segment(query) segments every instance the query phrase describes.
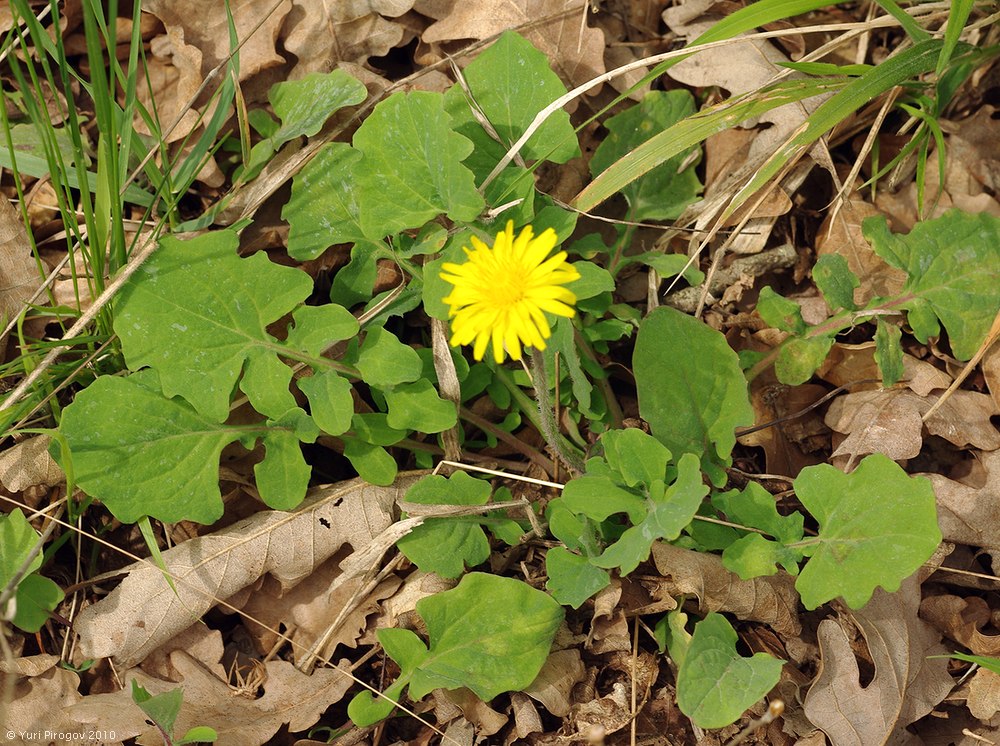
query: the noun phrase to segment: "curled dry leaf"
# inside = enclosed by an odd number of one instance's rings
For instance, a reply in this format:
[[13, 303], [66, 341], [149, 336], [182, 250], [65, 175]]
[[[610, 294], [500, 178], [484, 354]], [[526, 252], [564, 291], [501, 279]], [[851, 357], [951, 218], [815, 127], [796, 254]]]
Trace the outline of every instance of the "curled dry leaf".
[[[880, 379], [880, 374], [874, 357], [875, 347], [874, 341], [855, 345], [840, 343], [835, 343], [828, 354], [826, 361], [817, 372], [822, 379], [835, 386], [850, 385], [868, 379]], [[900, 382], [919, 396], [927, 396], [935, 389], [945, 390], [952, 384], [952, 378], [929, 363], [904, 353], [903, 358], [903, 375]], [[855, 392], [866, 388], [870, 390], [879, 388], [877, 381], [868, 384], [852, 385], [851, 390]]]
[[264, 511], [211, 535], [191, 539], [163, 553], [163, 559], [176, 585], [176, 595], [158, 568], [150, 562], [136, 563], [125, 569], [129, 576], [106, 597], [81, 612], [75, 623], [83, 655], [90, 657], [115, 657], [119, 664], [129, 666], [143, 659], [147, 653], [199, 619], [211, 607], [269, 573], [285, 589], [292, 588], [347, 543], [355, 552], [344, 561], [345, 565], [361, 554], [383, 530], [392, 525], [393, 504], [419, 476], [411, 474], [401, 477], [393, 486], [384, 488], [354, 480], [312, 490], [306, 500], [294, 512]]
[[586, 673], [579, 648], [571, 648], [551, 653], [539, 674], [529, 687], [523, 692], [542, 704], [553, 716], [564, 717], [569, 714], [572, 705], [570, 695], [575, 685], [584, 680]]
[[963, 598], [952, 595], [941, 595], [925, 599], [920, 606], [920, 616], [949, 638], [968, 648], [975, 655], [995, 656], [1000, 655], [1000, 635], [988, 635], [981, 632], [980, 628], [991, 622], [991, 611], [986, 601], [976, 595]]
[[969, 391], [956, 390], [925, 423], [921, 418], [938, 399], [938, 395], [923, 397], [904, 389], [853, 392], [837, 397], [828, 410], [825, 421], [832, 429], [847, 436], [832, 455], [860, 456], [880, 452], [894, 460], [913, 458], [919, 454], [923, 440], [923, 426], [930, 434], [940, 436], [959, 447], [970, 445], [987, 450], [1000, 449], [1000, 434], [989, 419], [996, 411], [989, 396]]
[[1000, 676], [992, 671], [980, 667], [968, 683], [968, 691], [966, 703], [971, 714], [979, 720], [989, 720], [995, 716], [1000, 709]]
[[[546, 54], [553, 68], [567, 86], [572, 88], [582, 84], [605, 72], [604, 59], [605, 38], [602, 29], [581, 25], [581, 16], [586, 10], [587, 2], [567, 2], [563, 0], [499, 0], [495, 2], [455, 2], [448, 12], [424, 31], [423, 41], [429, 44], [446, 41], [471, 39], [482, 40], [510, 29], [516, 29], [539, 50]], [[548, 22], [538, 24], [540, 20], [549, 18]]]
[[915, 575], [902, 583], [899, 591], [890, 595], [880, 588], [864, 608], [852, 613], [863, 635], [875, 667], [875, 676], [865, 688], [860, 685], [858, 662], [843, 630], [833, 619], [820, 622], [818, 633], [822, 659], [819, 672], [805, 699], [805, 713], [814, 724], [825, 732], [834, 746], [869, 746], [883, 744], [899, 735], [907, 725], [930, 712], [952, 689], [953, 681], [947, 670], [947, 660], [927, 657], [945, 653], [936, 631], [917, 616], [920, 588]]
[[481, 736], [490, 736], [495, 734], [508, 723], [509, 717], [492, 708], [469, 689], [463, 687], [454, 690], [434, 689], [435, 716], [438, 723], [453, 721], [458, 717], [475, 726], [475, 733]]
[[723, 567], [721, 557], [681, 548], [658, 541], [652, 548], [652, 555], [657, 569], [662, 578], [657, 593], [663, 596], [695, 596], [699, 599], [701, 612], [728, 612], [742, 620], [763, 622], [782, 635], [795, 637], [802, 631], [797, 612], [799, 597], [794, 587], [794, 578], [783, 572], [773, 575], [744, 581]]
[[170, 663], [180, 676], [178, 681], [167, 681], [149, 676], [139, 668], [125, 673], [125, 688], [112, 693], [91, 695], [68, 708], [68, 715], [75, 720], [77, 731], [83, 725], [98, 730], [114, 731], [127, 737], [139, 736], [139, 743], [147, 744], [163, 743], [159, 732], [145, 721], [146, 715], [132, 702], [130, 681], [134, 679], [154, 696], [183, 686], [183, 702], [174, 727], [175, 734], [183, 734], [194, 726], [210, 726], [218, 732], [217, 746], [256, 746], [267, 743], [284, 724], [292, 732], [304, 731], [313, 725], [330, 705], [340, 701], [353, 684], [352, 678], [338, 669], [319, 669], [310, 675], [303, 674], [286, 661], [278, 660], [265, 662], [266, 674], [261, 697], [253, 698], [237, 695], [226, 680], [221, 679], [201, 662], [181, 649], [170, 654]]
[[5, 668], [14, 670], [17, 675], [11, 699], [5, 703], [3, 730], [9, 734], [12, 730], [16, 736], [12, 739], [5, 738], [4, 743], [31, 746], [49, 746], [51, 739], [42, 737], [46, 731], [73, 732], [78, 724], [68, 715], [67, 709], [82, 699], [78, 691], [80, 677], [75, 673], [60, 667], [56, 656], [35, 656], [4, 662]]

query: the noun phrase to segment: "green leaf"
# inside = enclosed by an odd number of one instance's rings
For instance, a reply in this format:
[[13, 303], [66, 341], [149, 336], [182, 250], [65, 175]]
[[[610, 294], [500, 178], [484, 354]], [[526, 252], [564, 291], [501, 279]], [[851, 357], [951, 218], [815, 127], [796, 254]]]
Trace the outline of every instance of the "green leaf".
[[140, 685], [136, 679], [132, 679], [132, 699], [149, 718], [169, 734], [171, 734], [178, 715], [183, 702], [183, 688], [179, 687], [157, 695], [151, 695]]
[[[444, 518], [429, 518], [396, 543], [399, 550], [419, 568], [449, 578], [457, 578], [469, 567], [479, 565], [489, 557], [490, 545], [476, 515]], [[464, 472], [457, 472], [448, 478], [436, 475], [428, 476], [414, 484], [406, 493], [405, 500], [413, 503], [455, 505], [484, 505], [490, 500], [491, 490], [489, 483], [472, 477]]]
[[632, 523], [639, 523], [645, 518], [646, 512], [644, 500], [637, 492], [630, 491], [620, 486], [609, 476], [587, 474], [581, 477], [570, 480], [565, 486], [561, 497], [560, 503], [574, 512], [586, 515], [596, 521], [600, 522], [617, 513], [626, 513]]
[[379, 327], [369, 331], [361, 348], [357, 363], [357, 367], [364, 381], [370, 385], [379, 388], [389, 387], [418, 380], [421, 376], [422, 363], [418, 354], [412, 347], [403, 344], [391, 333]]
[[735, 428], [753, 424], [754, 418], [747, 391], [747, 386], [737, 358], [722, 334], [690, 316], [669, 307], [661, 307], [649, 314], [640, 326], [633, 358], [633, 367], [637, 383], [640, 413], [649, 424], [653, 435], [675, 455], [692, 453], [701, 457], [703, 468], [715, 484], [720, 484], [726, 477], [719, 465], [728, 465], [731, 452], [735, 444]]
[[839, 254], [825, 254], [817, 260], [812, 272], [813, 279], [825, 299], [832, 310], [842, 309], [853, 310], [857, 308], [854, 299], [854, 290], [860, 286], [860, 279], [851, 271], [845, 258]]
[[581, 274], [578, 279], [567, 284], [566, 288], [575, 294], [578, 301], [594, 297], [603, 292], [609, 292], [615, 290], [615, 283], [614, 279], [607, 270], [591, 262], [584, 261], [570, 263]]
[[323, 306], [302, 306], [296, 309], [293, 315], [294, 324], [289, 330], [285, 343], [287, 347], [304, 352], [316, 358], [336, 342], [352, 338], [358, 333], [359, 327], [357, 319], [345, 308], [336, 304], [328, 304]]
[[[539, 111], [567, 92], [565, 87], [549, 66], [548, 57], [514, 31], [506, 31], [492, 45], [465, 68], [463, 74], [476, 103], [503, 142], [502, 152], [522, 136]], [[521, 150], [521, 155], [528, 160], [547, 160], [557, 163], [564, 163], [580, 154], [577, 138], [567, 112], [560, 110], [553, 113], [533, 134]], [[449, 92], [448, 96], [465, 96], [457, 84]]]
[[928, 479], [908, 476], [897, 464], [880, 453], [865, 457], [851, 474], [845, 474], [829, 465], [823, 464], [803, 469], [793, 483], [798, 498], [819, 524], [819, 535], [798, 545], [810, 558], [795, 584], [806, 608], [812, 609], [840, 595], [851, 608], [861, 608], [870, 598], [877, 585], [889, 592], [897, 591], [901, 581], [917, 570], [934, 552], [941, 540], [937, 519], [934, 491]]
[[701, 728], [721, 728], [733, 723], [750, 707], [770, 691], [779, 681], [783, 661], [763, 653], [757, 653], [750, 658], [741, 657], [736, 649], [737, 634], [728, 621], [719, 613], [710, 613], [697, 625], [677, 677], [677, 700], [680, 710]]
[[743, 491], [735, 490], [713, 496], [712, 502], [730, 521], [762, 530], [778, 541], [773, 541], [755, 533], [744, 535], [725, 548], [723, 552], [723, 563], [726, 568], [738, 574], [743, 580], [774, 574], [779, 564], [793, 575], [798, 573], [798, 562], [802, 559], [803, 551], [785, 546], [802, 540], [804, 521], [802, 514], [797, 511], [787, 516], [780, 515], [777, 511], [774, 497], [758, 484], [751, 481]]
[[967, 214], [955, 209], [936, 219], [917, 223], [908, 235], [890, 234], [884, 217], [876, 216], [864, 220], [863, 232], [876, 254], [893, 266], [905, 271], [908, 276], [901, 301], [893, 305], [909, 310], [908, 318], [915, 336], [923, 343], [940, 332], [939, 322], [947, 329], [952, 350], [959, 360], [968, 360], [974, 355], [985, 338], [1000, 306], [1000, 284], [995, 280], [1000, 273], [1000, 219], [986, 214]]
[[299, 441], [314, 442], [318, 434], [318, 430], [310, 417], [301, 409], [295, 408], [278, 420], [268, 422], [269, 428], [262, 437], [266, 455], [263, 461], [255, 465], [254, 470], [258, 492], [265, 503], [274, 510], [290, 510], [299, 504], [305, 495], [312, 470], [304, 460]]
[[878, 317], [875, 338], [876, 345], [875, 352], [875, 359], [881, 374], [883, 388], [890, 388], [902, 377], [904, 370], [903, 350], [901, 344], [901, 329], [896, 325], [887, 323], [882, 317]]
[[327, 73], [313, 72], [295, 81], [283, 81], [271, 87], [268, 97], [275, 113], [281, 121], [281, 126], [271, 137], [277, 147], [297, 137], [315, 135], [334, 112], [346, 106], [360, 104], [367, 96], [367, 90], [362, 83], [341, 70], [334, 70]]
[[363, 154], [346, 144], [333, 142], [324, 145], [293, 179], [291, 196], [282, 209], [281, 217], [289, 223], [288, 252], [292, 258], [302, 261], [316, 258], [332, 245], [356, 242], [367, 238], [360, 224], [361, 204], [357, 175], [364, 169], [359, 165]]
[[174, 741], [175, 746], [180, 746], [191, 743], [213, 743], [219, 738], [218, 733], [215, 729], [207, 726], [195, 726], [187, 731], [181, 739]]
[[32, 573], [22, 578], [18, 586], [16, 594], [16, 610], [13, 620], [14, 625], [26, 632], [38, 632], [50, 617], [49, 612], [53, 611], [64, 598], [64, 594], [60, 587], [53, 581], [36, 573]]
[[450, 116], [444, 111], [441, 94], [418, 91], [407, 94], [396, 93], [379, 103], [355, 133], [353, 145], [365, 155], [356, 175], [360, 199], [365, 208], [361, 212], [361, 224], [368, 238], [376, 239], [420, 226], [444, 212], [452, 221], [469, 222], [475, 219], [485, 204], [475, 187], [473, 174], [460, 163], [472, 151], [472, 142], [450, 130]]
[[676, 481], [663, 491], [663, 481], [657, 480], [650, 485], [650, 498], [647, 504], [647, 514], [644, 519], [626, 530], [615, 544], [611, 545], [601, 556], [592, 560], [595, 565], [606, 568], [619, 567], [623, 576], [631, 573], [639, 564], [647, 559], [653, 543], [656, 539], [675, 540], [684, 528], [691, 522], [708, 490], [703, 483], [698, 457], [686, 452], [678, 461], [678, 475]]
[[281, 345], [265, 328], [296, 308], [312, 292], [312, 279], [300, 270], [273, 264], [262, 251], [243, 260], [237, 255], [238, 237], [232, 230], [211, 232], [187, 241], [164, 237], [160, 247], [124, 285], [116, 303], [114, 328], [121, 339], [123, 353], [131, 370], [148, 366], [158, 371], [163, 392], [168, 397], [181, 396], [203, 415], [219, 423], [228, 417], [230, 400], [237, 381], [257, 411], [274, 418], [296, 405], [288, 389], [292, 370], [278, 361]]
[[318, 373], [298, 381], [298, 386], [308, 399], [312, 416], [319, 428], [330, 435], [341, 435], [350, 428], [354, 414], [353, 385], [333, 370]]
[[146, 515], [168, 522], [188, 519], [209, 525], [222, 516], [223, 508], [219, 486], [219, 457], [225, 446], [246, 436], [244, 430], [229, 427], [202, 415], [180, 399], [168, 399], [155, 390], [157, 379], [153, 372], [124, 377], [101, 376], [79, 394], [64, 411], [60, 428], [70, 447], [77, 483], [86, 493], [100, 499], [121, 522], [133, 523]]
[[390, 427], [387, 422], [387, 415], [382, 413], [359, 413], [352, 418], [352, 428], [356, 436], [370, 443], [382, 446], [388, 446], [396, 444], [406, 436], [406, 431]]
[[457, 413], [453, 402], [440, 398], [432, 383], [424, 378], [412, 383], [406, 383], [383, 391], [389, 409], [387, 422], [390, 427], [401, 430], [414, 430], [425, 433], [437, 433], [454, 426], [457, 421]]
[[418, 665], [410, 682], [410, 696], [418, 700], [438, 687], [450, 689], [466, 686], [487, 702], [503, 692], [523, 690], [534, 680], [548, 656], [555, 633], [564, 616], [563, 608], [547, 594], [515, 579], [480, 573], [468, 573], [455, 588], [420, 600], [415, 607], [427, 626], [430, 644], [427, 658]]
[[591, 564], [586, 558], [573, 553], [562, 547], [554, 547], [548, 550], [545, 560], [547, 577], [546, 588], [559, 603], [577, 609], [588, 599], [610, 584], [610, 576], [608, 572]]
[[758, 315], [770, 326], [794, 334], [804, 334], [807, 328], [801, 314], [801, 306], [794, 301], [783, 297], [775, 292], [770, 286], [766, 286], [760, 291], [757, 307]]
[[834, 336], [830, 334], [825, 334], [813, 337], [797, 337], [788, 339], [780, 348], [775, 364], [775, 373], [780, 382], [789, 385], [799, 385], [808, 381], [825, 360], [834, 342]]
[[[591, 174], [596, 176], [655, 135], [695, 113], [695, 104], [692, 95], [684, 90], [652, 91], [637, 105], [609, 119], [604, 123], [609, 132], [597, 148], [590, 162]], [[695, 160], [681, 171], [681, 166], [695, 149], [690, 148], [672, 156], [620, 190], [630, 205], [630, 218], [637, 221], [675, 219], [696, 199], [702, 187], [694, 168]]]
[[670, 451], [653, 437], [636, 428], [608, 431], [601, 436], [601, 442], [604, 447], [606, 460], [610, 468], [619, 473], [627, 486], [634, 487], [641, 484], [648, 485], [665, 478], [666, 468], [672, 457]]
[[[5, 587], [11, 581], [26, 559], [39, 539], [39, 535], [30, 525], [20, 509], [15, 509], [5, 515], [0, 514], [0, 588]], [[29, 566], [27, 572], [33, 572], [42, 566], [42, 554], [38, 553]]]
[[398, 468], [395, 461], [389, 453], [382, 447], [354, 437], [343, 436], [344, 448], [344, 455], [350, 462], [361, 478], [365, 481], [375, 485], [386, 486], [392, 484], [398, 472]]
[[352, 247], [350, 262], [340, 269], [335, 276], [330, 291], [330, 300], [346, 307], [371, 300], [377, 275], [377, 260], [387, 254], [384, 244], [360, 241]]

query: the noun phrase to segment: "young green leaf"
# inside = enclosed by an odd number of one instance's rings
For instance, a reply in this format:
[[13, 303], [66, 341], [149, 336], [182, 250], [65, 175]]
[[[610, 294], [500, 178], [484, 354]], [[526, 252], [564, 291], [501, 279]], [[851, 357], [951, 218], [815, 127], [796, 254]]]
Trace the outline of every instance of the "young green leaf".
[[[590, 172], [596, 176], [653, 136], [695, 113], [695, 103], [691, 94], [686, 90], [650, 91], [640, 103], [609, 119], [604, 123], [609, 133], [598, 146], [590, 162]], [[695, 147], [674, 155], [620, 190], [630, 206], [629, 217], [636, 221], [676, 219], [688, 204], [696, 199], [702, 188], [694, 167], [697, 161], [689, 161], [682, 171], [681, 166], [687, 161]]]
[[374, 328], [367, 333], [365, 340], [361, 347], [356, 366], [365, 382], [378, 388], [383, 388], [416, 381], [421, 377], [422, 365], [419, 355], [412, 347], [403, 344], [391, 333], [382, 328]]
[[677, 700], [679, 708], [700, 728], [721, 728], [734, 722], [748, 709], [776, 685], [780, 677], [783, 661], [763, 653], [756, 653], [750, 658], [741, 657], [736, 649], [737, 634], [728, 621], [721, 614], [711, 613], [697, 624], [677, 677]]
[[472, 150], [472, 143], [451, 129], [449, 116], [444, 110], [441, 94], [419, 91], [406, 94], [396, 93], [379, 103], [355, 133], [353, 145], [365, 155], [355, 171], [362, 209], [360, 221], [366, 235], [373, 240], [419, 226], [443, 213], [455, 221], [469, 222], [475, 219], [485, 204], [475, 187], [473, 173], [460, 163]]
[[672, 458], [670, 451], [656, 439], [637, 428], [607, 431], [600, 439], [605, 451], [605, 458], [609, 467], [620, 474], [625, 484], [631, 488], [641, 484], [649, 485], [655, 481], [665, 479], [667, 466]]
[[165, 397], [181, 396], [202, 414], [218, 423], [228, 418], [230, 401], [237, 379], [257, 411], [268, 416], [279, 416], [296, 405], [288, 387], [293, 372], [278, 359], [282, 346], [265, 328], [300, 305], [312, 291], [312, 281], [303, 271], [270, 263], [263, 251], [244, 259], [237, 255], [238, 237], [232, 230], [210, 232], [187, 241], [164, 237], [158, 250], [129, 280], [118, 295], [114, 326], [131, 370], [148, 366], [158, 371]]
[[361, 478], [370, 484], [385, 486], [392, 484], [398, 472], [397, 464], [390, 454], [383, 447], [355, 437], [342, 436], [344, 447], [344, 455], [350, 462]]
[[179, 687], [157, 695], [152, 695], [140, 685], [136, 679], [132, 679], [132, 699], [148, 717], [168, 734], [172, 734], [175, 722], [183, 702], [183, 688]]
[[608, 572], [591, 564], [587, 558], [573, 553], [563, 547], [552, 547], [546, 554], [546, 572], [548, 576], [545, 587], [559, 603], [577, 609], [589, 598], [610, 584], [610, 576]]
[[327, 73], [313, 72], [297, 80], [279, 82], [269, 90], [268, 97], [275, 113], [281, 121], [281, 127], [270, 137], [277, 147], [297, 137], [315, 135], [334, 112], [346, 106], [360, 104], [367, 96], [365, 85], [341, 70], [334, 70]]
[[786, 546], [802, 540], [803, 535], [804, 517], [797, 511], [785, 517], [777, 512], [774, 497], [756, 482], [750, 482], [743, 491], [733, 490], [713, 496], [712, 502], [730, 521], [763, 530], [777, 542], [755, 533], [744, 535], [723, 550], [723, 565], [743, 579], [775, 574], [777, 565], [781, 565], [791, 574], [798, 574], [798, 562], [804, 557], [801, 550]]
[[726, 476], [720, 466], [728, 463], [735, 441], [735, 428], [753, 423], [754, 417], [747, 391], [747, 386], [735, 352], [730, 348], [723, 335], [700, 321], [669, 307], [661, 307], [649, 314], [640, 326], [633, 359], [641, 415], [649, 424], [653, 435], [675, 455], [692, 453], [701, 457], [703, 467], [714, 483], [722, 483]]
[[457, 421], [457, 413], [453, 402], [440, 398], [432, 383], [425, 378], [411, 383], [406, 383], [383, 390], [389, 410], [387, 422], [390, 427], [401, 430], [415, 430], [425, 433], [437, 433], [454, 426]]
[[308, 399], [312, 416], [319, 428], [330, 435], [339, 436], [350, 429], [354, 412], [353, 385], [335, 371], [324, 371], [298, 381], [298, 386]]
[[904, 374], [904, 361], [901, 343], [901, 329], [896, 325], [887, 323], [883, 318], [878, 317], [875, 338], [876, 345], [875, 352], [875, 359], [881, 375], [883, 388], [891, 388]]
[[[563, 608], [547, 594], [515, 579], [479, 573], [468, 573], [454, 589], [417, 601], [416, 610], [426, 623], [430, 643], [426, 647], [410, 630], [380, 630], [379, 638], [387, 652], [401, 667], [400, 679], [385, 693], [396, 700], [408, 682], [410, 698], [418, 701], [436, 688], [454, 689], [465, 686], [486, 702], [504, 692], [523, 690], [535, 679], [546, 660], [556, 631], [564, 616]], [[357, 726], [372, 724], [369, 716], [380, 713], [369, 706], [374, 704], [370, 693], [364, 691], [352, 701], [349, 713]]]
[[839, 254], [825, 254], [817, 260], [812, 272], [813, 279], [830, 308], [835, 311], [839, 309], [853, 310], [857, 307], [854, 301], [854, 290], [860, 286], [860, 279], [851, 271], [845, 258]]
[[[479, 565], [489, 557], [490, 547], [486, 536], [476, 516], [429, 518], [396, 543], [399, 550], [419, 568], [449, 578], [457, 578], [469, 567]], [[413, 503], [455, 505], [484, 505], [490, 500], [491, 490], [489, 483], [472, 477], [464, 472], [457, 472], [450, 477], [431, 475], [415, 483], [406, 493], [405, 500]]]
[[910, 477], [897, 464], [880, 453], [865, 457], [853, 472], [846, 474], [825, 463], [803, 469], [793, 483], [798, 499], [819, 523], [819, 535], [797, 544], [809, 558], [796, 583], [805, 608], [812, 609], [840, 595], [852, 609], [866, 605], [877, 585], [893, 592], [932, 555], [942, 538], [937, 519], [934, 491], [929, 480], [921, 477]]
[[36, 573], [26, 575], [21, 581], [16, 592], [16, 610], [12, 621], [15, 626], [26, 632], [38, 632], [50, 618], [50, 614], [63, 599], [65, 595], [60, 587], [53, 581]]
[[760, 292], [757, 305], [757, 311], [760, 316], [768, 325], [780, 330], [795, 334], [803, 334], [807, 328], [801, 314], [801, 306], [797, 303], [778, 294], [769, 286], [765, 286]]
[[[35, 573], [41, 567], [43, 554], [39, 551], [28, 566], [26, 575], [21, 578], [15, 594], [16, 608], [13, 621], [18, 628], [27, 632], [37, 632], [49, 618], [49, 614], [64, 597], [62, 590], [51, 580]], [[39, 540], [39, 535], [30, 525], [22, 512], [16, 509], [5, 515], [0, 515], [0, 588], [6, 587], [21, 568]]]
[[940, 333], [939, 321], [947, 329], [952, 350], [959, 360], [968, 360], [973, 356], [984, 339], [1000, 307], [1000, 284], [995, 280], [1000, 273], [1000, 219], [984, 213], [973, 215], [952, 209], [939, 218], [917, 223], [908, 235], [891, 234], [884, 217], [874, 216], [863, 221], [863, 233], [877, 254], [890, 264], [908, 273], [902, 301], [895, 305], [908, 310], [908, 319], [916, 337], [923, 342]]
[[789, 385], [799, 385], [808, 381], [825, 360], [834, 342], [834, 334], [824, 334], [812, 337], [793, 337], [781, 346], [775, 364], [775, 374], [782, 383]]

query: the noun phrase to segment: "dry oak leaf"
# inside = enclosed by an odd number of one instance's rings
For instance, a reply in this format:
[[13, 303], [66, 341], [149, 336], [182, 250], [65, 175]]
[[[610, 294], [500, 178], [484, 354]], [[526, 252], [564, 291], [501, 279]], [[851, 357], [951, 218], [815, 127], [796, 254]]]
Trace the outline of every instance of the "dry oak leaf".
[[[5, 745], [14, 744], [29, 746], [49, 746], [53, 739], [44, 736], [46, 731], [71, 732], [78, 730], [78, 724], [67, 715], [67, 709], [84, 698], [78, 693], [79, 675], [58, 666], [59, 660], [57, 656], [32, 656], [2, 662], [4, 673], [14, 673], [17, 677], [15, 681], [11, 700], [5, 701], [4, 720]], [[109, 746], [119, 741], [107, 741]], [[115, 737], [125, 737], [119, 733]], [[13, 731], [14, 737], [9, 737]]]
[[968, 391], [957, 391], [924, 423], [921, 416], [938, 400], [938, 395], [923, 397], [905, 389], [851, 392], [836, 398], [828, 410], [825, 421], [830, 428], [847, 436], [831, 455], [860, 456], [873, 453], [882, 453], [895, 461], [912, 458], [919, 454], [923, 440], [922, 432], [924, 425], [930, 434], [939, 436], [960, 447], [970, 445], [986, 450], [1000, 449], [1000, 433], [988, 418], [996, 412], [990, 396]]
[[927, 598], [920, 604], [920, 616], [943, 633], [947, 637], [968, 648], [976, 655], [993, 656], [1000, 654], [1000, 635], [989, 635], [981, 632], [980, 628], [991, 622], [991, 611], [986, 601], [976, 595], [963, 598], [952, 595], [942, 595]]
[[206, 3], [199, 0], [144, 0], [142, 8], [161, 20], [168, 33], [174, 28], [181, 28], [188, 43], [199, 49], [202, 55], [202, 73], [206, 74], [228, 58], [231, 52], [227, 7], [231, 12], [237, 38], [242, 44], [239, 53], [239, 80], [245, 80], [261, 71], [284, 63], [284, 58], [276, 52], [276, 41], [283, 21], [291, 8], [291, 0], [231, 0], [227, 3]]
[[47, 436], [39, 435], [20, 442], [0, 454], [0, 484], [11, 493], [17, 493], [31, 486], [40, 485], [50, 487], [65, 482], [65, 476], [47, 450], [51, 439]]
[[542, 704], [553, 716], [564, 717], [569, 714], [572, 704], [570, 696], [574, 686], [585, 679], [586, 673], [579, 647], [556, 651], [550, 654], [535, 680], [523, 692]]
[[213, 534], [191, 539], [161, 553], [175, 583], [176, 592], [169, 586], [159, 568], [148, 560], [125, 567], [128, 577], [105, 598], [80, 612], [74, 626], [80, 637], [80, 651], [86, 658], [114, 657], [119, 664], [128, 667], [142, 660], [145, 655], [198, 620], [208, 609], [269, 573], [285, 589], [290, 589], [348, 543], [354, 550], [341, 567], [362, 555], [380, 533], [393, 525], [393, 504], [420, 475], [413, 473], [401, 476], [392, 487], [375, 487], [357, 479], [311, 490], [305, 501], [295, 511], [263, 511]]
[[290, 78], [298, 79], [311, 72], [330, 72], [342, 62], [364, 64], [371, 56], [383, 56], [403, 41], [404, 27], [386, 19], [401, 16], [412, 8], [414, 0], [294, 0], [284, 26], [284, 48], [297, 57], [298, 61]]
[[944, 539], [951, 542], [990, 549], [1000, 548], [1000, 451], [980, 453], [978, 457], [985, 474], [985, 483], [972, 485], [950, 479], [940, 474], [926, 473], [920, 475], [930, 479], [937, 499], [938, 520]]
[[[817, 375], [834, 386], [850, 385], [855, 382], [867, 379], [880, 379], [880, 374], [874, 356], [876, 342], [867, 342], [859, 344], [834, 343], [825, 362], [817, 371]], [[930, 363], [905, 353], [903, 353], [903, 375], [900, 382], [920, 396], [926, 396], [936, 389], [946, 390], [952, 383], [952, 378]], [[851, 391], [878, 389], [879, 383], [874, 383], [852, 386]]]
[[979, 720], [988, 720], [994, 717], [1000, 709], [1000, 675], [984, 668], [980, 668], [968, 683], [966, 704], [971, 714]]
[[675, 597], [682, 595], [695, 596], [699, 599], [699, 610], [703, 612], [723, 611], [731, 613], [741, 620], [762, 622], [770, 626], [781, 635], [795, 637], [802, 631], [797, 612], [799, 597], [794, 587], [794, 578], [784, 572], [745, 581], [724, 567], [720, 556], [685, 549], [657, 541], [652, 548], [652, 556], [661, 579], [655, 595]]
[[0, 196], [0, 320], [4, 325], [23, 311], [26, 303], [32, 300], [41, 285], [42, 280], [32, 253], [26, 230], [20, 214], [5, 197]]
[[[147, 71], [136, 91], [137, 98], [147, 110], [153, 111], [154, 102], [164, 140], [170, 144], [184, 139], [198, 126], [200, 119], [199, 111], [188, 107], [203, 81], [202, 67], [203, 55], [199, 49], [185, 40], [185, 29], [179, 26], [170, 26], [165, 33], [151, 40], [149, 54], [146, 61]], [[137, 132], [148, 136], [153, 134], [143, 118], [137, 114], [133, 120]]]
[[[581, 16], [586, 11], [587, 3], [576, 0], [498, 0], [494, 2], [474, 2], [467, 0], [452, 0], [450, 11], [443, 13], [440, 7], [435, 8], [435, 17], [441, 18], [425, 30], [422, 38], [425, 43], [470, 39], [483, 40], [509, 29], [515, 29], [547, 56], [554, 70], [569, 88], [574, 88], [606, 72], [604, 61], [605, 38], [602, 29], [581, 25]], [[589, 95], [597, 92], [596, 88], [589, 90]], [[552, 19], [539, 24], [543, 19]]]
[[137, 668], [125, 673], [125, 688], [114, 693], [91, 695], [69, 708], [69, 715], [80, 725], [86, 725], [94, 729], [139, 735], [138, 742], [144, 746], [164, 743], [159, 731], [146, 723], [144, 713], [132, 702], [130, 681], [134, 679], [154, 696], [183, 686], [183, 702], [174, 728], [175, 733], [182, 734], [194, 726], [203, 725], [214, 728], [218, 734], [215, 746], [257, 746], [267, 743], [285, 723], [290, 732], [304, 731], [315, 723], [329, 706], [341, 700], [353, 684], [351, 677], [337, 669], [319, 669], [309, 676], [300, 672], [290, 663], [282, 660], [267, 661], [262, 695], [254, 699], [239, 695], [201, 662], [182, 650], [171, 653], [171, 663], [179, 675], [180, 681], [166, 681], [152, 677]]
[[947, 659], [927, 657], [946, 653], [937, 632], [916, 615], [921, 589], [914, 575], [903, 582], [898, 592], [889, 594], [879, 587], [866, 607], [852, 613], [863, 635], [875, 667], [874, 677], [866, 688], [860, 685], [858, 664], [844, 630], [833, 619], [821, 621], [817, 631], [821, 652], [821, 662], [819, 672], [804, 701], [805, 715], [827, 734], [833, 746], [874, 746], [902, 741], [906, 737], [905, 726], [929, 713], [951, 691], [954, 682], [947, 671]]

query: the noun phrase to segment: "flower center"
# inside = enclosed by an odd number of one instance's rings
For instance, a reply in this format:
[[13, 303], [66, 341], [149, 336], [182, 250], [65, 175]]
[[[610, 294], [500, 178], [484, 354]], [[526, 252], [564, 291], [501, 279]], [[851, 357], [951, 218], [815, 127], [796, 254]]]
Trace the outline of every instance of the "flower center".
[[505, 273], [497, 273], [491, 280], [489, 291], [495, 304], [507, 308], [515, 305], [524, 298], [524, 284], [521, 278]]

